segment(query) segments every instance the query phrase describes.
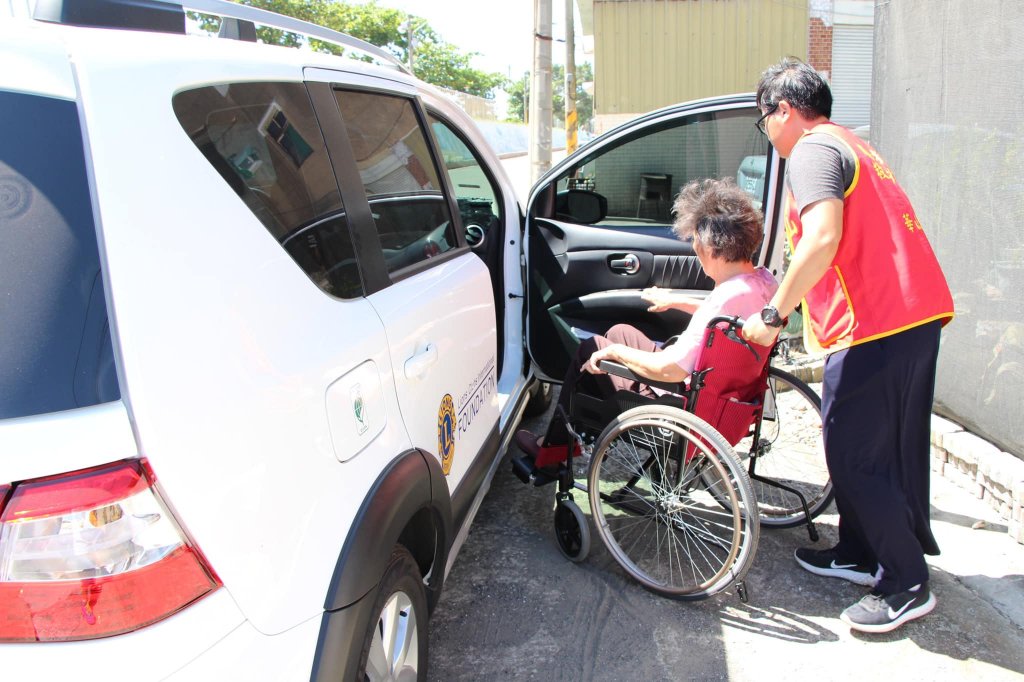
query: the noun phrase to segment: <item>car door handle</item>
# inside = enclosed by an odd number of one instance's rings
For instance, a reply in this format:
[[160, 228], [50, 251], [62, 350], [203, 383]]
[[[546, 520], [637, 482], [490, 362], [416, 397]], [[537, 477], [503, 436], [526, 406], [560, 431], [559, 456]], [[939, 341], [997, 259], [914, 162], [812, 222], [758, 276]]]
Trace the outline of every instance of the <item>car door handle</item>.
[[640, 259], [634, 254], [626, 254], [624, 257], [616, 259], [616, 258], [611, 259], [610, 264], [611, 269], [618, 272], [622, 272], [628, 274], [636, 274], [640, 268]]
[[405, 375], [407, 379], [418, 379], [424, 376], [428, 368], [437, 362], [438, 354], [436, 347], [433, 343], [427, 343], [423, 346], [419, 346], [416, 353], [406, 361], [404, 367]]

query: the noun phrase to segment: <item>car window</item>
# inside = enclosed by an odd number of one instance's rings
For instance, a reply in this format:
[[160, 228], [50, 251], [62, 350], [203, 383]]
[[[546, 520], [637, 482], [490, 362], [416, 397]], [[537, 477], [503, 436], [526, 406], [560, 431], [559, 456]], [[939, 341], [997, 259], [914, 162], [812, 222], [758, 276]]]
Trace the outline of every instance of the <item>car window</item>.
[[328, 154], [305, 87], [298, 83], [233, 83], [200, 88], [179, 93], [173, 99], [173, 107], [181, 125], [205, 157], [314, 283], [326, 292], [345, 299], [362, 295], [362, 286], [345, 212]]
[[[471, 245], [485, 236], [495, 226], [501, 226], [502, 212], [500, 199], [495, 184], [485, 171], [479, 157], [453, 128], [446, 122], [430, 114], [428, 119], [436, 140], [455, 195], [467, 238]], [[475, 224], [483, 233], [478, 235], [473, 228]]]
[[337, 90], [336, 96], [357, 166], [364, 186], [389, 272], [394, 272], [419, 263], [455, 248], [458, 244], [448, 204], [439, 179], [439, 173], [431, 154], [428, 139], [418, 120], [411, 100], [401, 97], [361, 91]]
[[0, 110], [10, 131], [0, 148], [0, 335], [0, 419], [48, 413], [115, 400], [120, 397], [108, 324], [104, 289], [78, 113], [74, 102], [18, 93], [0, 92]]
[[731, 177], [761, 207], [765, 191], [764, 180], [768, 150], [767, 138], [756, 129], [757, 109], [751, 108], [693, 115], [640, 133], [597, 151], [572, 167], [558, 179], [557, 191], [585, 190], [597, 193], [607, 201], [607, 216], [601, 223], [619, 226], [661, 224], [670, 224], [672, 204], [681, 187], [696, 179]]

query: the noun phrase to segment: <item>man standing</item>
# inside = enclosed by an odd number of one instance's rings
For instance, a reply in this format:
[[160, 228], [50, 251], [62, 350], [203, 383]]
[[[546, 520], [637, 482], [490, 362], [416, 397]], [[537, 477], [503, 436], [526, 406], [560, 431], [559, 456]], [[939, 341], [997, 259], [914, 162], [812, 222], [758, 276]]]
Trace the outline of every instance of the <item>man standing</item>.
[[928, 568], [923, 555], [940, 553], [929, 524], [930, 420], [940, 329], [953, 315], [952, 298], [937, 260], [912, 207], [887, 164], [873, 148], [846, 129], [830, 122], [832, 98], [828, 84], [808, 65], [791, 57], [765, 70], [757, 88], [757, 103], [763, 115], [757, 124], [788, 164], [785, 226], [792, 257], [780, 287], [766, 308], [746, 321], [743, 334], [754, 343], [770, 344], [801, 299], [806, 343], [828, 354], [824, 370], [822, 411], [825, 451], [840, 518], [838, 544], [830, 549], [799, 548], [794, 554], [799, 565], [810, 572], [875, 587], [873, 592], [842, 612], [841, 619], [853, 628], [864, 632], [887, 632], [930, 612], [937, 602], [928, 585]]

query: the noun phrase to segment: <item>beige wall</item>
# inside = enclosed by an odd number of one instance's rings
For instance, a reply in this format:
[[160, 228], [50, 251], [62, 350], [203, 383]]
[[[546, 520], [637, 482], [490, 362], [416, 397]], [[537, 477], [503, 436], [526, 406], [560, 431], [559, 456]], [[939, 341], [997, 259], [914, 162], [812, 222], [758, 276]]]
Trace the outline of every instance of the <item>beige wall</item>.
[[787, 55], [807, 58], [808, 8], [805, 0], [593, 0], [596, 124], [606, 130], [611, 122], [674, 103], [710, 96], [753, 91], [759, 75], [767, 65]]

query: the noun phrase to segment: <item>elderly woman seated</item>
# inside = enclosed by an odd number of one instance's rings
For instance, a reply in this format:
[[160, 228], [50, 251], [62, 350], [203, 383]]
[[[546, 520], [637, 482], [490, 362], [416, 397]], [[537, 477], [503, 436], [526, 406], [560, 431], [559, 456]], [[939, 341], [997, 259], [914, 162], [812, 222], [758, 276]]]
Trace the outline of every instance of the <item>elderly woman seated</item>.
[[723, 315], [745, 318], [757, 313], [770, 301], [778, 286], [773, 276], [765, 269], [753, 266], [752, 259], [762, 240], [763, 218], [744, 192], [728, 179], [708, 180], [690, 182], [681, 190], [673, 206], [675, 217], [673, 229], [678, 239], [693, 239], [693, 249], [706, 274], [714, 280], [715, 287], [706, 298], [700, 300], [654, 287], [642, 291], [651, 312], [679, 309], [692, 314], [690, 324], [673, 343], [662, 346], [631, 326], [622, 324], [612, 327], [605, 336], [594, 336], [581, 343], [564, 379], [556, 411], [543, 438], [522, 429], [516, 435], [515, 441], [523, 453], [523, 462], [537, 483], [554, 480], [560, 463], [566, 460], [571, 439], [562, 415], [568, 414], [570, 397], [578, 387], [595, 396], [610, 396], [618, 390], [628, 390], [653, 397], [655, 390], [643, 383], [603, 373], [597, 366], [602, 359], [623, 364], [636, 375], [663, 382], [682, 383], [692, 373], [705, 327], [713, 317]]

